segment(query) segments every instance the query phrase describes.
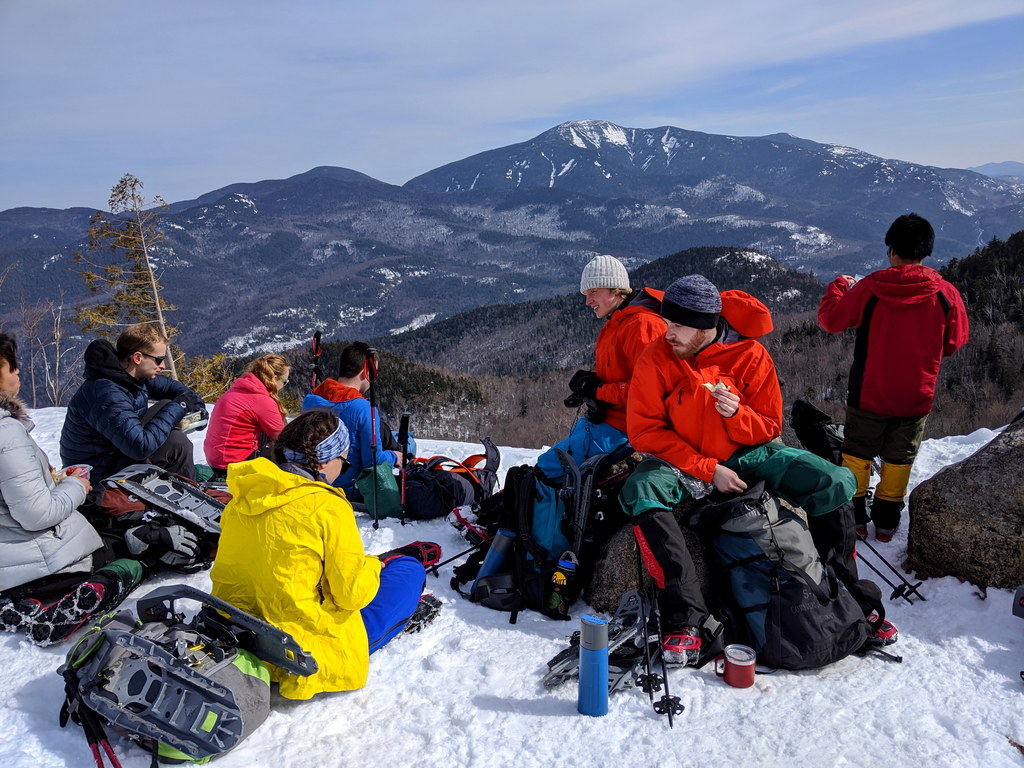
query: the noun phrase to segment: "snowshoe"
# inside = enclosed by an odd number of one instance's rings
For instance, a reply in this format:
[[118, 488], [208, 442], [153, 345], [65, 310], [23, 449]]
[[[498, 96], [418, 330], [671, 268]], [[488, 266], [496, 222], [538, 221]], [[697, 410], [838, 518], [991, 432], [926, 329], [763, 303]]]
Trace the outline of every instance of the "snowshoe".
[[158, 509], [183, 519], [207, 533], [220, 535], [220, 518], [225, 505], [205, 493], [201, 489], [185, 479], [151, 464], [136, 464], [127, 467], [104, 480], [104, 486], [111, 488], [119, 488]]
[[[646, 635], [642, 628], [640, 597], [636, 590], [631, 590], [623, 595], [616, 613], [608, 622], [609, 647], [609, 693], [622, 689], [630, 683], [637, 667], [644, 657], [643, 646]], [[577, 630], [570, 638], [570, 645], [547, 662], [548, 670], [541, 680], [545, 687], [553, 688], [579, 675], [579, 650], [580, 634]]]

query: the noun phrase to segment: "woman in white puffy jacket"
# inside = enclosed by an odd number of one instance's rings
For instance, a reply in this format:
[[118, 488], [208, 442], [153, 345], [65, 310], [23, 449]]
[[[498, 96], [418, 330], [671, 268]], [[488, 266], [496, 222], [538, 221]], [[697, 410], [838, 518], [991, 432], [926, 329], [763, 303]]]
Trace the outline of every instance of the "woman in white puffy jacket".
[[0, 627], [8, 631], [25, 630], [33, 642], [44, 646], [67, 638], [94, 613], [115, 607], [144, 576], [144, 567], [135, 560], [117, 559], [85, 517], [77, 511], [91, 488], [85, 469], [76, 469], [57, 479], [46, 456], [29, 434], [34, 426], [22, 401], [17, 397], [20, 387], [16, 342], [12, 336], [0, 332]]

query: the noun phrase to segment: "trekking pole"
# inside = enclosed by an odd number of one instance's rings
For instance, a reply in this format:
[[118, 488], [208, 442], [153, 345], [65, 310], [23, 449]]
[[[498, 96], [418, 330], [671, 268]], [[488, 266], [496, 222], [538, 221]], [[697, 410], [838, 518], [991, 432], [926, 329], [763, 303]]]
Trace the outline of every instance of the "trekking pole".
[[479, 549], [488, 540], [484, 540], [457, 554], [441, 562], [435, 564], [428, 568], [427, 572], [432, 574], [436, 577], [439, 577], [439, 568], [457, 560]]
[[[682, 713], [684, 707], [677, 696], [671, 696], [669, 692], [666, 664], [662, 653], [661, 658], [662, 675], [652, 672], [653, 661], [650, 646], [650, 634], [649, 619], [652, 614], [656, 617], [656, 642], [661, 642], [660, 618], [656, 605], [650, 606], [651, 614], [649, 614], [644, 581], [644, 568], [639, 543], [637, 549], [637, 557], [638, 595], [644, 647], [644, 672], [637, 677], [636, 685], [649, 695], [649, 698], [655, 712], [660, 715], [667, 715], [670, 728], [673, 728], [673, 716]], [[664, 684], [665, 692], [656, 703], [654, 693], [661, 690]]]
[[868, 541], [866, 537], [857, 536], [858, 538], [878, 560], [890, 569], [902, 583], [898, 586], [881, 573], [879, 569], [866, 560], [863, 561], [870, 567], [894, 590], [890, 598], [901, 597], [912, 603], [907, 594], [914, 594], [923, 601], [927, 600], [920, 592], [918, 588], [924, 583], [920, 581], [913, 584]]
[[903, 585], [897, 585], [888, 578], [881, 572], [877, 566], [864, 557], [858, 557], [858, 561], [866, 565], [882, 580], [893, 590], [889, 597], [890, 600], [901, 598], [905, 599], [912, 606], [913, 602], [905, 593]]
[[377, 460], [377, 432], [376, 387], [377, 372], [376, 349], [371, 347], [367, 349], [364, 364], [364, 372], [369, 382], [368, 392], [371, 412], [371, 467], [373, 475], [373, 529], [379, 529], [378, 508], [378, 488], [376, 464]]
[[400, 490], [401, 524], [406, 526], [406, 470], [408, 462], [409, 445], [410, 415], [408, 412], [402, 412], [400, 419], [398, 438], [399, 448], [402, 454], [402, 459], [400, 463]]
[[320, 382], [322, 372], [320, 366], [320, 360], [323, 354], [323, 350], [321, 343], [322, 332], [318, 329], [315, 332], [312, 338], [312, 350], [313, 363], [311, 375], [311, 385], [310, 390], [311, 392], [317, 388]]

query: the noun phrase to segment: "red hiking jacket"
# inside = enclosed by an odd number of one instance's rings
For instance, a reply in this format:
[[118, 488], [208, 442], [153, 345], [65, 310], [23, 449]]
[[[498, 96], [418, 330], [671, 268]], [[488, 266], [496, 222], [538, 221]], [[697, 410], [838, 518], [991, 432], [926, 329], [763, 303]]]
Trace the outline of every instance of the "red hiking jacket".
[[275, 440], [285, 424], [277, 404], [270, 395], [265, 385], [252, 373], [248, 372], [236, 379], [231, 388], [216, 401], [210, 420], [204, 444], [204, 452], [209, 465], [217, 469], [225, 469], [229, 464], [249, 459], [260, 448], [260, 435], [265, 435], [268, 440]]
[[876, 271], [850, 287], [842, 276], [828, 286], [818, 310], [819, 325], [829, 333], [838, 333], [850, 328], [858, 328], [849, 386], [848, 405], [880, 415], [909, 418], [923, 416], [931, 411], [937, 377], [943, 357], [953, 353], [967, 342], [969, 330], [968, 316], [959, 292], [936, 271], [921, 264], [905, 264]]

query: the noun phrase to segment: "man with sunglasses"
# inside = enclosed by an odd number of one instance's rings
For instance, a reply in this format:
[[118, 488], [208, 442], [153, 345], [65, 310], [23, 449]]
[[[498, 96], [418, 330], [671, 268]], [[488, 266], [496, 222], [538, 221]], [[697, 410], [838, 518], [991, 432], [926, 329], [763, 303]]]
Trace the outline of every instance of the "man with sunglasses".
[[190, 478], [195, 478], [192, 443], [180, 429], [175, 429], [186, 414], [206, 409], [203, 400], [184, 384], [162, 375], [168, 353], [168, 340], [152, 325], [141, 323], [128, 327], [118, 338], [115, 345], [102, 339], [91, 342], [84, 353], [84, 381], [69, 403], [60, 443], [61, 458], [65, 465], [87, 464], [92, 466], [91, 481], [96, 487], [108, 476], [134, 463], [149, 463]]

